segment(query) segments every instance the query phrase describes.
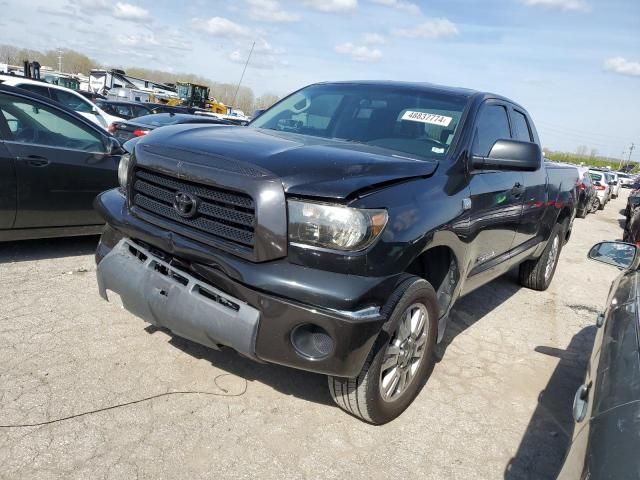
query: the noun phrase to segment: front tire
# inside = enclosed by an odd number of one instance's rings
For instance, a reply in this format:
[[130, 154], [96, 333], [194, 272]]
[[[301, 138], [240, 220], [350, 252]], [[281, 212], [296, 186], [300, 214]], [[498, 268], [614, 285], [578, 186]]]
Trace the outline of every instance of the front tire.
[[562, 239], [562, 235], [564, 231], [563, 225], [556, 224], [541, 256], [536, 260], [531, 260], [523, 262], [519, 268], [519, 280], [522, 285], [528, 288], [541, 291], [547, 290], [554, 276], [560, 254], [563, 244]]
[[339, 407], [364, 421], [374, 424], [384, 424], [398, 417], [413, 401], [430, 375], [434, 362], [434, 351], [437, 334], [438, 311], [436, 294], [432, 286], [425, 280], [415, 276], [409, 276], [396, 290], [390, 299], [386, 308], [388, 320], [368, 356], [361, 372], [354, 378], [328, 377], [329, 388], [332, 398]]

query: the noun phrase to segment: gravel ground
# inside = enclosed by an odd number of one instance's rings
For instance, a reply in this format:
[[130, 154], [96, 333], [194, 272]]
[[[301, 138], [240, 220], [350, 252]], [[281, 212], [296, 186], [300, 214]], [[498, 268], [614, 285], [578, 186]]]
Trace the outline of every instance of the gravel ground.
[[411, 407], [399, 419], [379, 428], [364, 424], [333, 406], [323, 377], [276, 366], [257, 364], [229, 352], [216, 352], [149, 327], [114, 304], [102, 301], [97, 293], [92, 255], [96, 238], [62, 239], [0, 244], [0, 425], [0, 479], [246, 478], [452, 478], [555, 478], [572, 432], [571, 401], [582, 378], [593, 340], [595, 313], [604, 306], [609, 286], [618, 270], [585, 259], [590, 245], [603, 239], [619, 239], [626, 192], [599, 213], [575, 221], [572, 239], [563, 250], [554, 281], [546, 293], [518, 288], [513, 272], [465, 297], [456, 306], [431, 379]]

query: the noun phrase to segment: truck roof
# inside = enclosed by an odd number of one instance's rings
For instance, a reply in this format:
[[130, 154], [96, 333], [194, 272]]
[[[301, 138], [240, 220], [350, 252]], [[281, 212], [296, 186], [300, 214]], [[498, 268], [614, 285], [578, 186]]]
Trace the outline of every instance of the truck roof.
[[335, 81], [319, 82], [316, 84], [346, 84], [370, 86], [394, 86], [402, 88], [417, 89], [427, 92], [440, 93], [446, 93], [463, 97], [468, 98], [475, 96], [479, 97], [500, 99], [513, 104], [523, 109], [525, 108], [516, 102], [504, 96], [489, 92], [460, 87], [454, 87], [425, 82], [414, 82], [390, 80], [354, 80], [350, 81]]

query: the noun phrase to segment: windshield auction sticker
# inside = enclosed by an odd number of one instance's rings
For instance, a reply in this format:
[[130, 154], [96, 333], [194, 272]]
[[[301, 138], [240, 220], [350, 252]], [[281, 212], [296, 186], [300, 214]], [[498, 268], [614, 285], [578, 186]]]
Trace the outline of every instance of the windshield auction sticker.
[[402, 116], [401, 120], [406, 120], [436, 125], [444, 127], [448, 127], [453, 119], [451, 117], [430, 113], [414, 111], [406, 111]]

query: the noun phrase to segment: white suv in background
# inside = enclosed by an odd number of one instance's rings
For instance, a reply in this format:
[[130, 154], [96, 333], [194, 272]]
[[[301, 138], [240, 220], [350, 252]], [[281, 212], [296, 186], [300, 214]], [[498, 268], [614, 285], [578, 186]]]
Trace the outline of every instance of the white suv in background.
[[0, 78], [0, 83], [7, 85], [21, 88], [41, 95], [49, 98], [67, 107], [107, 130], [113, 122], [124, 121], [124, 119], [107, 113], [88, 99], [73, 90], [44, 82], [17, 76], [8, 76], [2, 75]]

